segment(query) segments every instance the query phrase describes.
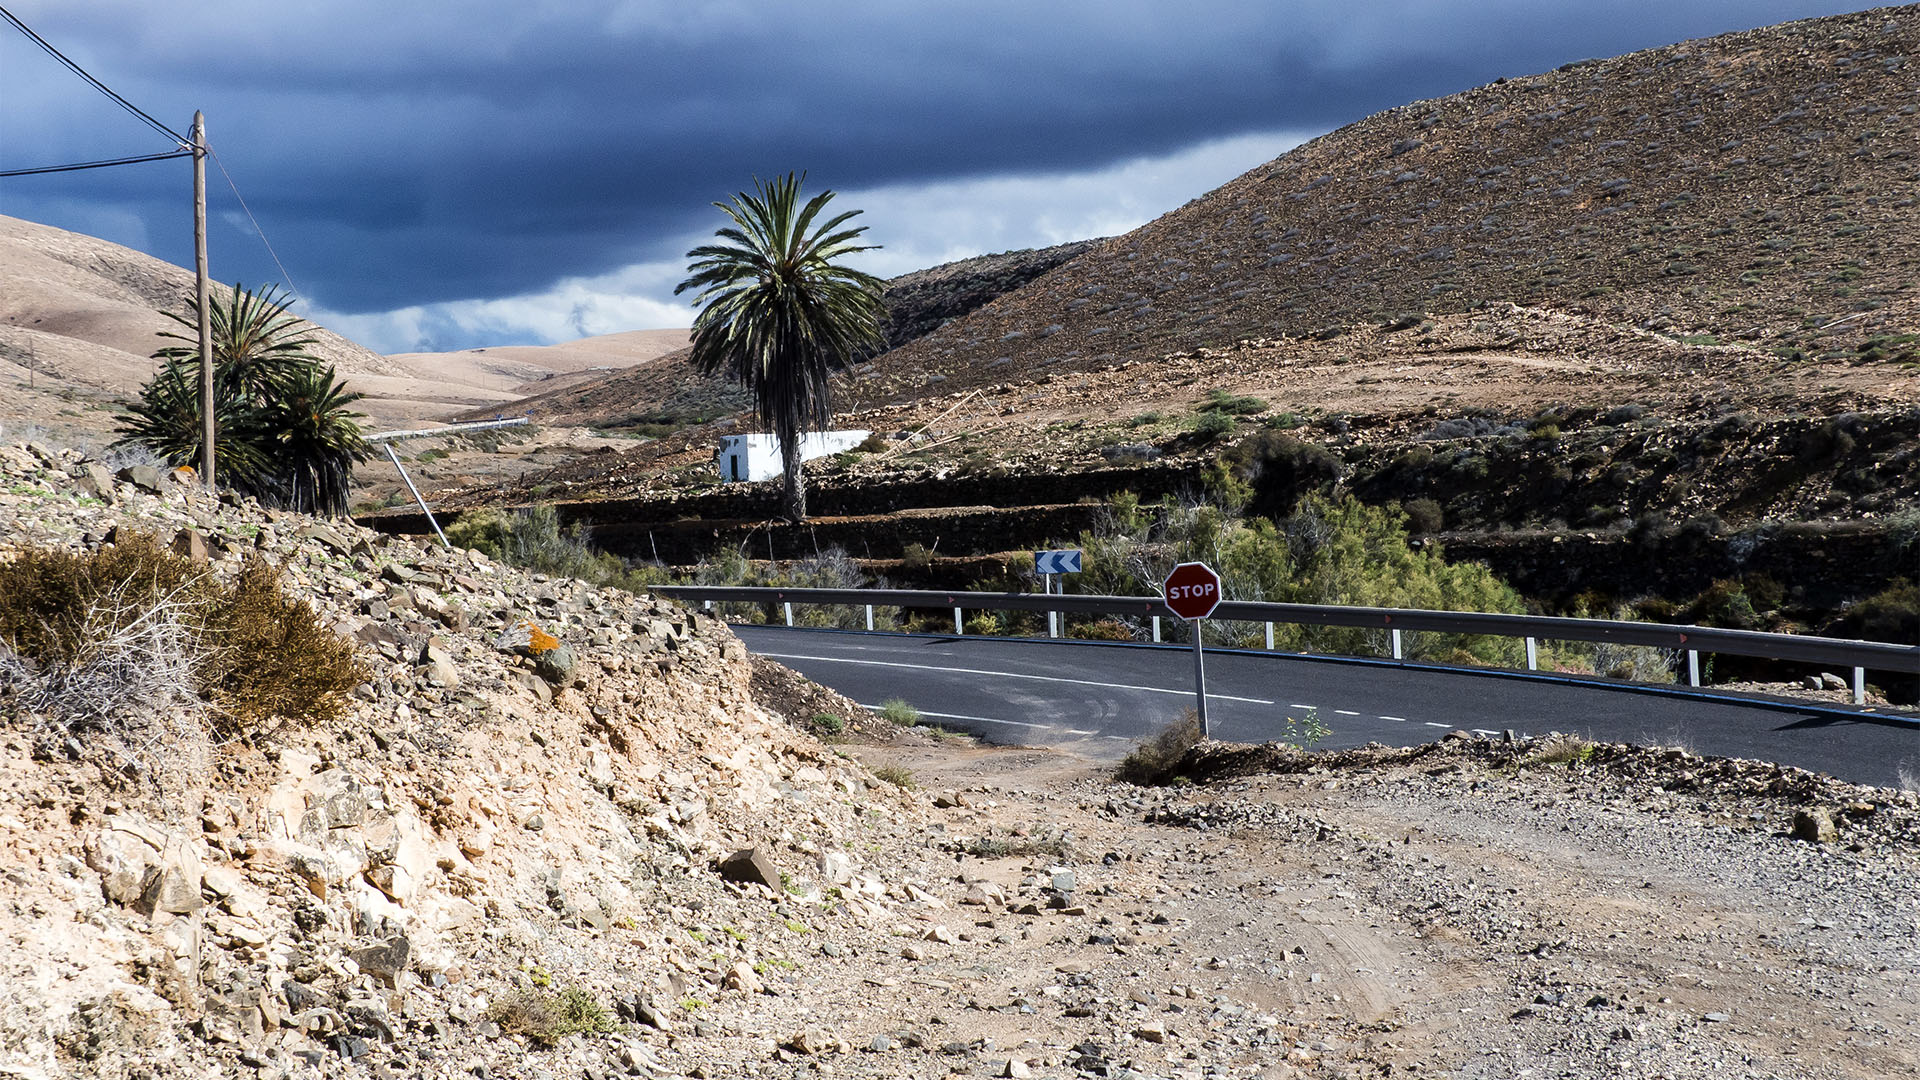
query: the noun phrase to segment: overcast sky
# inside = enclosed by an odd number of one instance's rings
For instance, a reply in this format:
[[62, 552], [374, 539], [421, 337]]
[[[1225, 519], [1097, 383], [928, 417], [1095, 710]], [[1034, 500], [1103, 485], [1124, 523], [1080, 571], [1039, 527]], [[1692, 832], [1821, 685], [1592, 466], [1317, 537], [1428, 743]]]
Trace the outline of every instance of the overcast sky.
[[[311, 0], [283, 5], [236, 0], [0, 0], [6, 9], [131, 102], [183, 133], [197, 107], [209, 115], [212, 272], [226, 281], [291, 283], [306, 314], [383, 352], [545, 342], [623, 330], [687, 325], [691, 313], [672, 296], [689, 249], [722, 223], [711, 204], [763, 177], [801, 169], [870, 227], [866, 268], [886, 276], [966, 256], [1130, 230], [1311, 137], [1391, 106], [1561, 65], [1721, 32], [1873, 6], [1832, 0], [1245, 0], [970, 0], [962, 5], [894, 0], [430, 0]], [[67, 71], [11, 27], [0, 24], [0, 170], [167, 151], [169, 142]], [[191, 266], [190, 165], [184, 160], [0, 181], [0, 212], [98, 236]], [[218, 167], [223, 165], [286, 268], [282, 277]]]

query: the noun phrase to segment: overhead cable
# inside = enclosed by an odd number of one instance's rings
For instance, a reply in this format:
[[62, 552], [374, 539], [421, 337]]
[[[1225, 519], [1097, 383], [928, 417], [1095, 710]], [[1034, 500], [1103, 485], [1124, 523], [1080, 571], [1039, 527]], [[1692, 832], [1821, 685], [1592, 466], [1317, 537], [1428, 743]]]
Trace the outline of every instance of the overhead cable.
[[183, 148], [191, 147], [191, 141], [128, 101], [63, 54], [4, 7], [0, 7], [0, 18], [18, 29], [49, 55], [139, 119]]
[[106, 160], [0, 171], [0, 177], [8, 177], [74, 171], [163, 160], [191, 156], [192, 150], [177, 150], [162, 153]]
[[289, 291], [297, 298], [301, 295], [264, 232], [218, 155], [209, 150], [209, 155], [218, 167], [229, 186], [280, 273]]

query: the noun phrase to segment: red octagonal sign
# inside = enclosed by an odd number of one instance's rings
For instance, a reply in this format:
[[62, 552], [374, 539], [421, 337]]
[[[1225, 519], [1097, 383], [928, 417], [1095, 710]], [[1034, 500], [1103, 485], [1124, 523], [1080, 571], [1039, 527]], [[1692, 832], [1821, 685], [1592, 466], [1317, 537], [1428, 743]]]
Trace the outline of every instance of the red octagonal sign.
[[1191, 620], [1203, 618], [1211, 614], [1221, 599], [1220, 576], [1202, 562], [1181, 563], [1169, 573], [1163, 585], [1163, 598], [1168, 607], [1180, 617]]

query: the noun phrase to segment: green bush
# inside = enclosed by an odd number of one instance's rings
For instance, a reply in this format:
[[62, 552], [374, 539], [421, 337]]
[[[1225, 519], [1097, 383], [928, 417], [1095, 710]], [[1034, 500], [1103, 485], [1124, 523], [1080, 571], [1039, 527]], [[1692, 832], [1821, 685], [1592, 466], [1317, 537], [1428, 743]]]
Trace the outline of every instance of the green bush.
[[1200, 405], [1201, 410], [1236, 415], [1251, 415], [1266, 411], [1269, 407], [1268, 402], [1257, 397], [1233, 394], [1223, 389], [1212, 389]]
[[836, 715], [827, 713], [816, 713], [812, 718], [813, 725], [823, 732], [829, 735], [839, 735], [845, 731], [846, 723], [844, 719]]
[[920, 723], [922, 717], [920, 711], [903, 699], [895, 698], [883, 702], [880, 711], [880, 716], [891, 723], [901, 726], [914, 726]]
[[557, 510], [549, 504], [514, 511], [484, 510], [467, 513], [445, 528], [447, 538], [454, 546], [472, 549], [519, 568], [640, 592], [673, 579], [665, 567], [641, 562], [633, 565], [613, 554], [595, 549], [590, 542], [588, 529], [578, 525], [562, 530]]
[[[1417, 550], [1408, 543], [1405, 514], [1392, 507], [1371, 507], [1345, 496], [1337, 500], [1313, 493], [1302, 500], [1292, 514], [1278, 521], [1236, 514], [1215, 504], [1166, 502], [1145, 508], [1132, 496], [1116, 498], [1104, 523], [1080, 535], [1078, 544], [1086, 553], [1078, 585], [1081, 592], [1115, 595], [1155, 595], [1167, 571], [1177, 562], [1204, 561], [1222, 574], [1225, 597], [1236, 600], [1516, 613], [1525, 611], [1520, 596], [1480, 563], [1447, 563], [1440, 545], [1430, 543]], [[1275, 624], [1276, 648], [1376, 656], [1385, 649], [1385, 632], [1377, 630]], [[1432, 660], [1462, 652], [1478, 663], [1512, 666], [1521, 661], [1520, 643], [1495, 636], [1417, 634], [1410, 656]], [[1229, 643], [1248, 646], [1264, 644], [1263, 625], [1220, 622], [1216, 628]], [[1140, 638], [1144, 619], [1128, 620], [1130, 638]]]
[[1213, 441], [1230, 434], [1234, 429], [1235, 425], [1232, 417], [1222, 412], [1210, 410], [1199, 413], [1191, 429], [1195, 435], [1206, 441]]

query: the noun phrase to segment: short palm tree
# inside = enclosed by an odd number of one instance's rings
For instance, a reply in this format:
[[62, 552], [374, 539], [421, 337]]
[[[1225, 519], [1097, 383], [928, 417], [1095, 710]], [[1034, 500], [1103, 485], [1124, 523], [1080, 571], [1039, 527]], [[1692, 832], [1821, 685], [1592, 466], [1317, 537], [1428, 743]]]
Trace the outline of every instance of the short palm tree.
[[[153, 452], [170, 466], [197, 466], [200, 461], [202, 438], [200, 383], [194, 364], [168, 363], [162, 365], [119, 419], [117, 445], [137, 445]], [[216, 452], [222, 482], [239, 491], [257, 496], [265, 495], [267, 462], [257, 443], [258, 408], [246, 401], [215, 396]]]
[[[311, 324], [288, 312], [288, 301], [271, 286], [257, 294], [236, 285], [230, 297], [210, 306], [215, 384], [216, 453], [223, 485], [273, 504], [305, 512], [336, 516], [345, 513], [351, 467], [370, 455], [349, 405], [363, 395], [347, 392], [333, 371], [308, 351], [316, 342]], [[201, 441], [198, 339], [175, 331], [162, 331], [160, 337], [193, 342], [193, 348], [169, 346], [153, 354], [163, 364], [119, 422], [120, 443], [144, 446], [175, 466], [199, 461]], [[197, 327], [197, 310], [190, 300], [187, 314], [162, 312], [184, 326]]]
[[784, 514], [795, 522], [806, 517], [800, 441], [805, 432], [824, 430], [831, 421], [830, 375], [882, 346], [883, 283], [872, 275], [838, 264], [833, 260], [875, 247], [855, 243], [866, 227], [842, 228], [858, 209], [815, 224], [834, 193], [828, 189], [801, 204], [801, 177], [791, 173], [767, 183], [754, 179], [755, 193], [737, 193], [729, 203], [714, 203], [734, 224], [715, 233], [729, 243], [700, 246], [688, 252], [690, 276], [676, 287], [676, 294], [695, 289], [701, 309], [694, 322], [691, 361], [704, 374], [723, 372], [755, 394], [760, 419], [780, 440], [784, 473]]
[[328, 516], [342, 516], [347, 512], [352, 467], [372, 454], [348, 405], [365, 396], [348, 390], [336, 378], [334, 369], [308, 365], [282, 378], [261, 410], [259, 429], [267, 456], [275, 463], [273, 478], [278, 502], [291, 510]]
[[[270, 284], [257, 293], [234, 284], [230, 297], [217, 298], [210, 304], [209, 317], [217, 399], [263, 401], [277, 379], [302, 367], [321, 363], [309, 350], [318, 342], [311, 334], [312, 326], [289, 312], [291, 299]], [[161, 331], [159, 336], [189, 343], [160, 349], [152, 355], [171, 364], [186, 364], [197, 368], [199, 360], [198, 303], [190, 297], [186, 314], [170, 311], [161, 313], [186, 327], [188, 332]]]

